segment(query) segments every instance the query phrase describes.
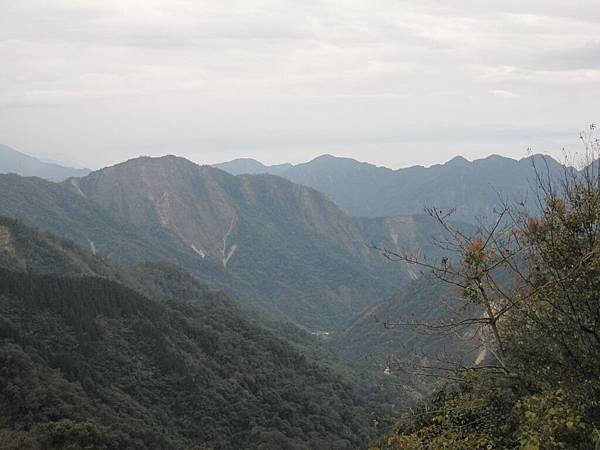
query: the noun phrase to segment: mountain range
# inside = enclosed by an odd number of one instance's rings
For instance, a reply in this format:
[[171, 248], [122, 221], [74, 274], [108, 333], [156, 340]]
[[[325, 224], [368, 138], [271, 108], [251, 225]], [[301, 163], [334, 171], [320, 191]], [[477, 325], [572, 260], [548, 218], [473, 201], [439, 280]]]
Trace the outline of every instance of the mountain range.
[[[432, 241], [443, 236], [439, 225], [422, 210], [434, 198], [436, 208], [457, 208], [453, 224], [464, 230], [473, 229], [474, 216], [490, 214], [498, 200], [497, 187], [507, 199], [526, 196], [535, 164], [540, 170], [558, 174], [566, 169], [548, 157], [535, 156], [520, 162], [496, 156], [473, 162], [458, 158], [443, 165], [394, 171], [347, 159], [324, 156], [306, 164], [266, 167], [253, 160], [238, 160], [219, 167], [202, 166], [176, 156], [142, 157], [57, 182], [13, 173], [0, 175], [0, 217], [0, 243], [0, 332], [4, 339], [0, 356], [15, 369], [0, 376], [7, 392], [40, 392], [32, 406], [20, 395], [2, 399], [2, 404], [18, 406], [0, 413], [0, 438], [51, 448], [73, 444], [106, 447], [111, 440], [126, 448], [147, 448], [150, 442], [162, 449], [201, 445], [216, 448], [358, 448], [378, 432], [366, 426], [370, 417], [380, 424], [388, 413], [370, 403], [411, 403], [432, 391], [434, 383], [391, 366], [399, 359], [441, 354], [469, 362], [477, 356], [458, 336], [425, 336], [409, 326], [385, 327], [383, 323], [432, 321], [453, 312], [447, 307], [459, 293], [429, 279], [412, 267], [387, 260], [379, 249], [383, 247], [398, 252], [419, 250], [430, 258], [448, 257]], [[43, 378], [50, 379], [50, 390], [38, 388]], [[389, 387], [402, 386], [400, 394]], [[29, 407], [33, 415], [20, 414]]]
[[[462, 205], [462, 216], [472, 218], [477, 214], [491, 211], [496, 192], [489, 185], [486, 193], [478, 173], [489, 181], [505, 179], [504, 195], [517, 195], [527, 190], [527, 180], [534, 163], [556, 173], [564, 168], [550, 158], [517, 161], [496, 156], [471, 163], [459, 158], [439, 166], [394, 171], [347, 159], [324, 156], [305, 164], [268, 167], [248, 158], [224, 165], [230, 170], [256, 173], [233, 175], [214, 167], [198, 165], [174, 155], [158, 158], [141, 157], [58, 183], [12, 174], [0, 176], [0, 213], [50, 231], [125, 265], [164, 261], [181, 266], [203, 282], [237, 297], [252, 312], [273, 320], [289, 320], [311, 332], [335, 336], [332, 343], [343, 353], [354, 359], [339, 342], [360, 342], [363, 328], [356, 326], [357, 317], [388, 299], [420, 274], [407, 265], [389, 263], [375, 247], [385, 247], [394, 251], [419, 250], [430, 257], [438, 257], [441, 251], [431, 243], [441, 232], [434, 220], [419, 211], [436, 189], [433, 179], [445, 185], [439, 197], [473, 199]], [[406, 214], [389, 217], [355, 217], [342, 210], [331, 200], [333, 196], [283, 178], [306, 179], [319, 186], [327, 184], [333, 192], [345, 192], [347, 200], [376, 208], [377, 201], [360, 198], [370, 195], [367, 186], [380, 193], [378, 201], [388, 195], [380, 185], [388, 183], [391, 190], [410, 183], [423, 188], [410, 187], [412, 208], [408, 200], [402, 200]], [[438, 303], [434, 297], [422, 300], [425, 310]], [[514, 173], [524, 177], [511, 183], [507, 181]], [[362, 346], [352, 345], [356, 354], [365, 354]], [[274, 171], [282, 176], [256, 172]], [[336, 335], [347, 337], [338, 342]]]
[[55, 163], [45, 162], [25, 154], [5, 145], [0, 144], [0, 173], [13, 173], [25, 176], [34, 176], [43, 178], [52, 181], [62, 181], [71, 177], [78, 177], [87, 175], [91, 170], [85, 169], [79, 169], [63, 166]]
[[[58, 183], [32, 177], [0, 174], [0, 214], [17, 218], [28, 224], [49, 230], [122, 264], [131, 265], [147, 261], [168, 262], [181, 266], [201, 281], [235, 296], [252, 311], [272, 320], [289, 320], [311, 332], [347, 336], [346, 342], [361, 341], [362, 328], [356, 326], [357, 317], [389, 298], [403, 286], [421, 275], [407, 265], [389, 263], [375, 247], [385, 247], [394, 251], [419, 250], [433, 258], [441, 254], [431, 241], [441, 233], [434, 220], [419, 212], [418, 204], [430, 193], [412, 188], [413, 213], [390, 217], [352, 217], [337, 206], [329, 195], [271, 174], [233, 175], [214, 167], [198, 165], [174, 155], [158, 158], [141, 157]], [[511, 185], [515, 197], [519, 186], [526, 190], [526, 172], [533, 170], [534, 159], [519, 161], [496, 157], [470, 163], [462, 159], [456, 159], [444, 165], [395, 171], [341, 158], [325, 156], [303, 165], [267, 167], [252, 160], [239, 160], [227, 166], [240, 171], [273, 171], [290, 178], [300, 178], [301, 174], [319, 184], [327, 182], [344, 192], [360, 191], [360, 195], [368, 195], [368, 189], [360, 189], [360, 184], [370, 177], [374, 189], [386, 194], [379, 184], [412, 178], [418, 183], [435, 178], [435, 172], [446, 184], [446, 198], [461, 196], [456, 191], [469, 191], [460, 198], [478, 197], [463, 208], [464, 217], [491, 210], [490, 204], [481, 207], [495, 192], [477, 194], [477, 184], [465, 186], [479, 172], [500, 178], [518, 165], [524, 179]], [[547, 157], [548, 170], [559, 171], [563, 167]], [[425, 310], [438, 303], [434, 297], [422, 300]], [[352, 346], [356, 354], [365, 355], [367, 348], [359, 345]], [[349, 354], [335, 337], [332, 342], [352, 360]], [[355, 199], [361, 205], [372, 205], [377, 202]], [[343, 175], [355, 173], [354, 179]], [[457, 170], [463, 177], [453, 175]]]
[[271, 173], [288, 179], [296, 183], [309, 186], [324, 193], [349, 215], [363, 217], [393, 216], [411, 214], [422, 214], [426, 207], [433, 207], [445, 210], [455, 209], [453, 217], [458, 220], [472, 223], [476, 217], [489, 217], [501, 199], [522, 201], [531, 195], [530, 182], [535, 176], [536, 169], [543, 173], [549, 172], [551, 176], [559, 175], [565, 167], [549, 156], [535, 155], [520, 160], [494, 155], [470, 162], [459, 155], [446, 163], [427, 167], [417, 166], [394, 170], [346, 158], [323, 155], [304, 164], [265, 166], [257, 161], [245, 159], [222, 163], [214, 166], [233, 174], [254, 173]]
[[[477, 218], [488, 218], [501, 200], [523, 201], [532, 196], [530, 185], [536, 171], [556, 177], [564, 171], [565, 167], [549, 156], [538, 154], [518, 160], [496, 155], [472, 161], [458, 156], [444, 164], [439, 164], [428, 167], [416, 166], [394, 170], [348, 158], [324, 155], [302, 164], [291, 164], [265, 165], [251, 158], [241, 158], [212, 166], [234, 175], [254, 175], [269, 174], [285, 178], [294, 183], [310, 187], [323, 193], [349, 216], [358, 217], [389, 217], [422, 214], [427, 206], [454, 211], [453, 218], [458, 221], [472, 222]], [[72, 177], [80, 178], [90, 173], [89, 169], [76, 169], [41, 161], [0, 144], [0, 173], [14, 173], [23, 176], [33, 176], [60, 182]]]
[[253, 175], [233, 176], [215, 168], [197, 165], [182, 158], [167, 156], [160, 158], [139, 158], [94, 172], [82, 178], [73, 178], [61, 183], [53, 183], [39, 178], [0, 174], [0, 213], [51, 231], [125, 264], [147, 261], [167, 261], [180, 265], [203, 281], [233, 294], [272, 318], [286, 318], [312, 331], [340, 329], [357, 313], [369, 305], [392, 294], [399, 284], [412, 276], [408, 268], [390, 263], [371, 245], [384, 244], [397, 248], [418, 246], [428, 241], [434, 229], [432, 221], [424, 216], [409, 216], [392, 219], [359, 219], [348, 216], [320, 192], [271, 175]]

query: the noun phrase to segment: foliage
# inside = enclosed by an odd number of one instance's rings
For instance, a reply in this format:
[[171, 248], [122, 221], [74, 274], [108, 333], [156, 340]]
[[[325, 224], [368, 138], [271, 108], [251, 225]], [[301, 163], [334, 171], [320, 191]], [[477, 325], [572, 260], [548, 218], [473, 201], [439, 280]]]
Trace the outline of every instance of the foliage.
[[205, 293], [201, 303], [185, 301], [158, 303], [111, 281], [94, 277], [64, 277], [13, 272], [0, 268], [0, 368], [0, 430], [25, 431], [45, 448], [87, 448], [190, 448], [200, 446], [212, 448], [331, 448], [328, 443], [335, 442], [336, 448], [355, 448], [375, 434], [370, 411], [344, 378], [308, 359], [272, 333], [246, 320], [220, 293]]
[[397, 424], [393, 433], [382, 441], [377, 448], [400, 449], [468, 449], [513, 448], [514, 441], [507, 432], [514, 427], [514, 418], [511, 418], [510, 401], [515, 397], [508, 385], [491, 386], [484, 377], [473, 372], [467, 374], [460, 386], [450, 387], [441, 387], [434, 393], [429, 402], [419, 405], [414, 414]]
[[[452, 317], [460, 319], [455, 310], [459, 300], [459, 293], [452, 287], [428, 276], [423, 276], [405, 284], [394, 296], [367, 309], [343, 332], [332, 337], [331, 344], [342, 355], [351, 360], [353, 355], [360, 355], [364, 357], [354, 359], [356, 365], [376, 369], [382, 379], [380, 383], [393, 385], [396, 389], [400, 403], [405, 406], [431, 394], [439, 380], [422, 370], [414, 370], [413, 363], [437, 365], [438, 361], [452, 355], [453, 360], [467, 364], [475, 358], [470, 346], [465, 346], [465, 337], [458, 333], [434, 333], [418, 325], [425, 322], [432, 323], [443, 318]], [[398, 319], [393, 321], [388, 318]]]
[[566, 394], [561, 388], [554, 391], [546, 391], [536, 395], [532, 395], [521, 398], [515, 404], [516, 415], [520, 421], [516, 435], [522, 448], [526, 450], [542, 448], [550, 449], [569, 448], [589, 448], [590, 442], [586, 435], [587, 427], [581, 416], [576, 413], [570, 405]]
[[[392, 434], [378, 444], [377, 449], [500, 448], [520, 448], [528, 450], [555, 449], [592, 449], [598, 445], [597, 431], [600, 426], [600, 175], [597, 161], [593, 160], [581, 172], [567, 168], [560, 179], [548, 180], [537, 170], [539, 214], [533, 215], [522, 208], [504, 206], [502, 217], [482, 238], [459, 236], [457, 246], [463, 257], [462, 268], [433, 268], [434, 273], [463, 288], [465, 302], [478, 302], [487, 308], [479, 332], [494, 337], [485, 344], [493, 355], [491, 363], [456, 373], [459, 382], [448, 383], [442, 391], [421, 406], [418, 412], [404, 418]], [[600, 148], [597, 140], [587, 140], [590, 155], [597, 155]]]
[[384, 430], [390, 413], [378, 405], [385, 396], [373, 392], [369, 378], [362, 379], [328, 351], [317, 339], [288, 322], [266, 323], [252, 318], [223, 293], [212, 290], [178, 267], [167, 263], [144, 263], [127, 269], [80, 249], [77, 245], [7, 218], [0, 218], [3, 239], [0, 254], [0, 441], [10, 448], [356, 448]]

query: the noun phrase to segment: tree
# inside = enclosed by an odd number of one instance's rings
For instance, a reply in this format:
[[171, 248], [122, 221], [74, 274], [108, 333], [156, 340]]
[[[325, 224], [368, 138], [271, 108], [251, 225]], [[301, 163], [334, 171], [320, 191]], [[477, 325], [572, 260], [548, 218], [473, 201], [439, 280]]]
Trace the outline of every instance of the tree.
[[[462, 294], [463, 319], [416, 325], [435, 331], [452, 332], [465, 327], [474, 328], [473, 336], [491, 356], [492, 364], [451, 365], [454, 383], [443, 386], [430, 401], [399, 423], [396, 430], [379, 448], [502, 448], [513, 446], [530, 449], [562, 448], [585, 449], [600, 444], [600, 269], [600, 145], [593, 125], [582, 136], [585, 150], [580, 168], [567, 167], [559, 179], [550, 179], [544, 160], [535, 169], [534, 204], [502, 202], [491, 225], [480, 225], [468, 233], [452, 225], [449, 215], [435, 209], [427, 210], [446, 231], [446, 239], [436, 244], [449, 253], [439, 261], [430, 261], [418, 254], [397, 253], [381, 249], [388, 258], [423, 267], [435, 277], [460, 289]], [[474, 305], [476, 314], [469, 314], [469, 305]], [[389, 322], [387, 326], [407, 324]], [[499, 421], [502, 425], [489, 427]]]

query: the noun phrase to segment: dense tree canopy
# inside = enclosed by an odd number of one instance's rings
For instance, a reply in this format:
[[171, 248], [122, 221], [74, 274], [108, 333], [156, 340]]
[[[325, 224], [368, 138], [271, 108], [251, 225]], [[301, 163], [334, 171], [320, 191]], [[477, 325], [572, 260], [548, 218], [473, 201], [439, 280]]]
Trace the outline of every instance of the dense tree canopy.
[[32, 229], [12, 219], [0, 218], [0, 441], [6, 448], [199, 448], [324, 449], [361, 447], [380, 432], [386, 416], [371, 389], [321, 345], [318, 340], [289, 323], [266, 324], [255, 319], [223, 293], [207, 287], [173, 264], [144, 263], [127, 269], [47, 233]]
[[243, 318], [235, 306], [220, 294], [205, 294], [201, 304], [185, 301], [158, 303], [116, 283], [95, 277], [65, 277], [0, 270], [0, 430], [6, 441], [23, 442], [22, 448], [123, 448], [324, 448], [354, 448], [374, 437], [373, 417], [348, 380], [308, 359], [279, 337]]

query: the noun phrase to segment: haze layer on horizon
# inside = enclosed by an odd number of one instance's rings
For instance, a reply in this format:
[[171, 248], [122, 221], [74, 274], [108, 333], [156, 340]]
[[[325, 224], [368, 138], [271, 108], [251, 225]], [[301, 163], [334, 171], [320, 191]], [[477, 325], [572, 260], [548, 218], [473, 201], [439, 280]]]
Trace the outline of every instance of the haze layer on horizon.
[[578, 150], [577, 132], [595, 119], [600, 91], [600, 3], [581, 0], [479, 1], [369, 1], [310, 0], [303, 2], [256, 0], [249, 1], [55, 0], [0, 1], [0, 141], [34, 156], [95, 168], [140, 155], [178, 154], [200, 163], [214, 163], [248, 156], [266, 163], [303, 162], [326, 152], [394, 168], [443, 162], [460, 153], [470, 160], [496, 153], [516, 158], [526, 157], [528, 147], [561, 158], [561, 149]]

